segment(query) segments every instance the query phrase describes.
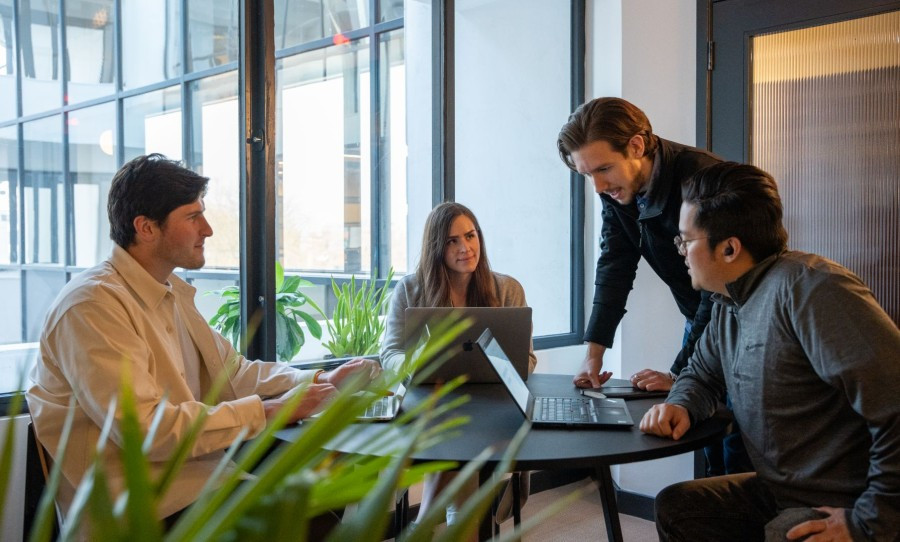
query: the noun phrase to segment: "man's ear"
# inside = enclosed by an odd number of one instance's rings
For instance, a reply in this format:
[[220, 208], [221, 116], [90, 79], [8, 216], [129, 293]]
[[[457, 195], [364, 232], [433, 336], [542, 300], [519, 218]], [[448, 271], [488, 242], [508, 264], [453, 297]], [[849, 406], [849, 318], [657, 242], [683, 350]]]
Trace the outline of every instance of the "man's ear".
[[630, 138], [628, 142], [628, 146], [634, 158], [640, 158], [644, 156], [645, 150], [645, 144], [644, 140], [642, 136], [637, 134]]
[[159, 224], [155, 221], [143, 215], [141, 215], [134, 218], [133, 223], [136, 234], [136, 241], [148, 242], [153, 240], [158, 234], [160, 230]]
[[731, 262], [737, 260], [742, 251], [742, 245], [740, 240], [736, 237], [730, 237], [724, 241], [724, 245], [722, 255], [726, 262]]

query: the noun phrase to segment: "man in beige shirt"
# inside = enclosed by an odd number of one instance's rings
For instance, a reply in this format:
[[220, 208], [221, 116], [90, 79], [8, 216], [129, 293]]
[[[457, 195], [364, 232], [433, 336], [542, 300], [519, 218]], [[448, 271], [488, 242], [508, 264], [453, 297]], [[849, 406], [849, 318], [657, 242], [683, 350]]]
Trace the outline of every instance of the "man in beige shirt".
[[[34, 386], [26, 393], [38, 438], [51, 454], [55, 453], [72, 394], [76, 400], [74, 423], [62, 466], [66, 481], [60, 491], [60, 502], [66, 509], [74, 489], [91, 463], [109, 406], [118, 397], [123, 367], [127, 366], [134, 388], [139, 418], [145, 432], [161, 403], [164, 412], [148, 455], [155, 472], [159, 470], [206, 406], [201, 401], [219, 375], [227, 373], [227, 381], [217, 403], [209, 409], [203, 428], [191, 451], [191, 457], [160, 503], [159, 517], [169, 516], [193, 502], [228, 446], [246, 429], [248, 439], [258, 435], [285, 402], [284, 394], [305, 387], [305, 396], [291, 416], [292, 423], [319, 411], [349, 374], [361, 373], [373, 378], [381, 371], [376, 362], [357, 359], [329, 372], [299, 371], [284, 364], [247, 360], [220, 334], [211, 329], [194, 305], [195, 289], [172, 273], [175, 268], [198, 269], [204, 265], [204, 241], [214, 233], [204, 216], [204, 201], [208, 179], [158, 155], [141, 156], [124, 165], [112, 180], [108, 203], [110, 235], [115, 244], [109, 259], [71, 279], [49, 310], [40, 339], [40, 356], [32, 375]], [[121, 493], [123, 479], [118, 447], [122, 444], [121, 426], [114, 422], [111, 435], [112, 446], [107, 446], [103, 455], [113, 493]]]

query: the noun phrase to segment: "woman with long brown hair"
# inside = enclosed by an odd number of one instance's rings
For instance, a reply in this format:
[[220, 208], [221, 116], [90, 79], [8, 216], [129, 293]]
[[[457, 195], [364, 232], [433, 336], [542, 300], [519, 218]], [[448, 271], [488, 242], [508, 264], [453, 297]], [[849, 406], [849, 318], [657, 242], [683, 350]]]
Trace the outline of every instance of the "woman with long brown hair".
[[[405, 358], [403, 334], [405, 322], [405, 310], [409, 307], [511, 307], [526, 306], [524, 291], [520, 283], [510, 276], [491, 271], [480, 226], [471, 210], [459, 203], [445, 202], [433, 208], [426, 221], [420, 260], [415, 273], [403, 277], [395, 287], [387, 317], [385, 338], [381, 350], [382, 365], [386, 368], [398, 368]], [[452, 478], [454, 473], [443, 473], [426, 478], [418, 516], [423, 518], [437, 494]], [[521, 476], [523, 501], [528, 496], [528, 475]], [[536, 367], [536, 358], [531, 347], [529, 354], [529, 373]], [[447, 507], [447, 522], [454, 523], [455, 507]]]

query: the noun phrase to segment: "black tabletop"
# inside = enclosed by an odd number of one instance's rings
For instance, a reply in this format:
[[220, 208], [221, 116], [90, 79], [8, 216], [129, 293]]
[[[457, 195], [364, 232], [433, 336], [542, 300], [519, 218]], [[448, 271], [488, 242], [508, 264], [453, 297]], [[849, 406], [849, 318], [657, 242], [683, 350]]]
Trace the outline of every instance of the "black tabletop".
[[[625, 401], [636, 424], [630, 428], [613, 428], [609, 429], [531, 428], [516, 458], [516, 469], [533, 470], [563, 468], [589, 468], [661, 458], [697, 449], [722, 437], [728, 429], [730, 418], [724, 415], [714, 417], [694, 427], [678, 441], [643, 434], [637, 427], [646, 410], [663, 399], [654, 398]], [[415, 454], [412, 458], [417, 461], [446, 460], [464, 463], [492, 444], [498, 449], [491, 462], [498, 461], [508, 442], [526, 420], [501, 384], [472, 384], [453, 391], [448, 398], [468, 395], [470, 400], [455, 410], [454, 414], [470, 416], [469, 422], [458, 430], [456, 436]], [[348, 430], [347, 438], [332, 448], [336, 451], [351, 453], [379, 453], [368, 444], [386, 427], [382, 424], [354, 424]], [[578, 390], [572, 386], [572, 377], [567, 375], [534, 374], [529, 377], [528, 386], [535, 395], [578, 396]], [[428, 386], [409, 390], [403, 404], [408, 408], [424, 400], [431, 391]], [[302, 432], [302, 425], [283, 430], [277, 435], [284, 440], [295, 440]], [[389, 439], [404, 437], [403, 428], [391, 428], [395, 433]]]

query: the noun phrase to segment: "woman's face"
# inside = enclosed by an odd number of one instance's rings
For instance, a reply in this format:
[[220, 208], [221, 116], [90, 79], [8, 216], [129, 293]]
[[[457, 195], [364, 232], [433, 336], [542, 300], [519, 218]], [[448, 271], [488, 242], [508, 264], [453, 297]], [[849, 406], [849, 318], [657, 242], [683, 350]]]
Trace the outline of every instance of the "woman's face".
[[474, 272], [480, 259], [480, 243], [478, 234], [472, 221], [463, 214], [453, 218], [445, 245], [444, 254], [444, 262], [450, 273], [465, 274], [470, 274]]

